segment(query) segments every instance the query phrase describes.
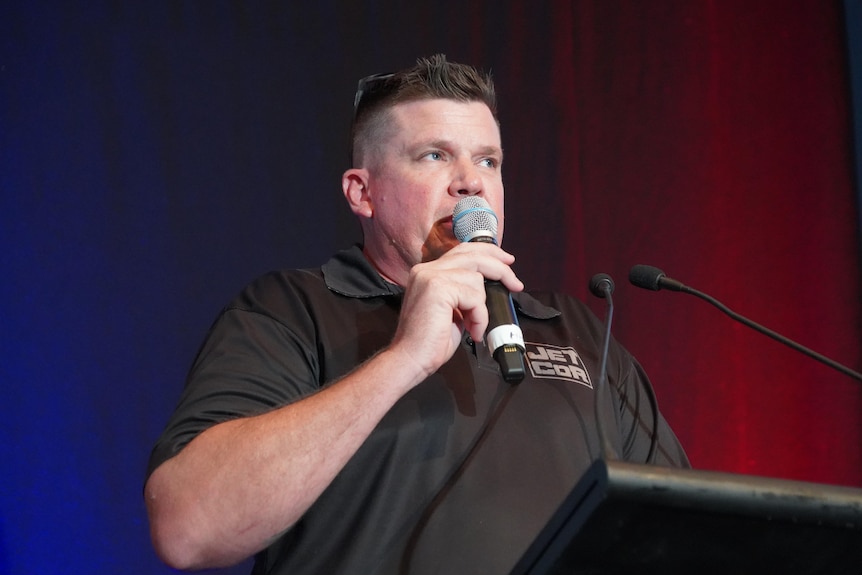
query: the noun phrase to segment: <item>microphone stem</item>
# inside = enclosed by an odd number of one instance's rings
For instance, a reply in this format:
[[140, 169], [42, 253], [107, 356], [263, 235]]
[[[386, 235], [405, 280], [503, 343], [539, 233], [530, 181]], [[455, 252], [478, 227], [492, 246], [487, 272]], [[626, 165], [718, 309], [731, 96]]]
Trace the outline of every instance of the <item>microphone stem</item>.
[[704, 300], [711, 304], [732, 318], [765, 335], [828, 366], [857, 380], [862, 382], [862, 374], [851, 369], [796, 342], [749, 319], [735, 312], [711, 296], [682, 284], [678, 290]]
[[614, 309], [613, 301], [610, 289], [603, 289], [604, 298], [607, 300], [607, 310], [605, 322], [605, 331], [603, 339], [603, 346], [601, 354], [601, 360], [598, 390], [602, 401], [595, 401], [594, 404], [595, 417], [598, 429], [603, 457], [604, 461], [609, 461], [613, 459], [617, 459], [615, 451], [607, 435], [604, 425], [604, 419], [599, 412], [599, 403], [605, 404], [608, 400], [609, 396], [609, 383], [607, 373], [607, 362]]

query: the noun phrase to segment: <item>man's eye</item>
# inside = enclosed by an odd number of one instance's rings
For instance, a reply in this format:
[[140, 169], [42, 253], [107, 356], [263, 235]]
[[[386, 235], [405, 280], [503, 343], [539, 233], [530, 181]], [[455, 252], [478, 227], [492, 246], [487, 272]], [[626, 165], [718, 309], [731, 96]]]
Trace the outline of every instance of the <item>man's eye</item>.
[[438, 161], [436, 160], [441, 160], [443, 156], [440, 152], [430, 152], [426, 154], [426, 158], [433, 160]]
[[497, 167], [498, 163], [496, 159], [490, 158], [484, 158], [480, 163], [484, 166], [489, 168], [493, 168]]

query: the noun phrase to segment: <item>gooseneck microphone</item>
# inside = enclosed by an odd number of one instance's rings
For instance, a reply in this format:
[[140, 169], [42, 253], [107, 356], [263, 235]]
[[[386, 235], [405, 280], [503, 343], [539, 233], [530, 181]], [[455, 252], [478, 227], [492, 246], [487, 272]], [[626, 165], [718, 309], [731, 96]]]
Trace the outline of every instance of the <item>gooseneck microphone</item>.
[[[485, 336], [487, 346], [500, 367], [504, 380], [510, 383], [519, 383], [525, 375], [524, 358], [525, 345], [522, 332], [519, 326], [509, 290], [500, 281], [486, 280], [485, 284], [487, 309], [489, 314], [489, 323]], [[469, 196], [457, 201], [453, 213], [453, 233], [460, 242], [483, 242], [497, 244], [497, 218], [490, 206], [483, 198], [476, 196]]]
[[[609, 274], [599, 273], [592, 277], [589, 284], [589, 289], [594, 296], [604, 299], [608, 301], [602, 352], [600, 364], [600, 374], [598, 388], [594, 397], [594, 408], [598, 434], [602, 448], [602, 455], [605, 462], [617, 457], [617, 453], [607, 436], [599, 410], [600, 403], [610, 402], [610, 384], [607, 372], [607, 367], [614, 307], [612, 296], [615, 286]], [[658, 438], [657, 431], [658, 411], [657, 400], [650, 386], [645, 386], [647, 397], [653, 416], [653, 424], [650, 434], [650, 444], [645, 463], [654, 463], [657, 449]]]
[[593, 276], [589, 283], [589, 288], [592, 294], [607, 301], [607, 308], [600, 364], [600, 374], [594, 398], [594, 415], [602, 451], [602, 456], [604, 460], [618, 459], [617, 454], [608, 437], [604, 425], [604, 419], [600, 414], [600, 404], [606, 403], [610, 400], [607, 367], [611, 329], [613, 318], [614, 306], [612, 296], [615, 287], [612, 279], [608, 274], [600, 273]]
[[820, 362], [858, 381], [862, 381], [862, 374], [855, 371], [796, 342], [747, 318], [729, 308], [711, 296], [685, 285], [680, 281], [670, 278], [661, 270], [655, 267], [647, 265], [636, 265], [630, 269], [629, 279], [633, 285], [654, 291], [664, 289], [686, 293], [697, 297], [711, 304], [733, 319], [775, 340]]

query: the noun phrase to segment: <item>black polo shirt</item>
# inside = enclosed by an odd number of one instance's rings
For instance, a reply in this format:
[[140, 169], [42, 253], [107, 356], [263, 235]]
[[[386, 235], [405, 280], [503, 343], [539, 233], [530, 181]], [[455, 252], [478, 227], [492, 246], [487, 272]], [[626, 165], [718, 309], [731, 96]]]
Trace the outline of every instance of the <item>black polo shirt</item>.
[[[600, 452], [594, 407], [603, 325], [580, 301], [557, 294], [515, 294], [516, 307], [527, 348], [527, 376], [518, 386], [505, 383], [488, 349], [468, 337], [446, 365], [399, 400], [319, 499], [290, 531], [257, 557], [254, 573], [442, 573], [508, 573], [572, 486]], [[339, 378], [389, 343], [395, 332], [403, 290], [383, 280], [355, 246], [337, 254], [320, 269], [273, 272], [256, 280], [225, 308], [212, 326], [191, 370], [181, 400], [151, 456], [149, 473], [207, 428], [230, 419], [257, 414], [294, 402]], [[609, 376], [614, 394], [600, 411], [606, 433], [623, 459], [645, 462], [650, 444], [650, 431], [658, 425], [657, 464], [688, 465], [683, 450], [662, 417], [651, 410], [649, 382], [637, 362], [614, 341], [610, 349]]]

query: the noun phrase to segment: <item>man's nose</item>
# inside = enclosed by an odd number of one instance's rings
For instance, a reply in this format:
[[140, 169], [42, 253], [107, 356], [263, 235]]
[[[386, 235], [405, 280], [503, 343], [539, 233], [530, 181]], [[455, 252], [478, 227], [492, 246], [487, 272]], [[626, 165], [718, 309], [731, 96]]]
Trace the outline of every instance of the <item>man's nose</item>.
[[451, 182], [449, 191], [452, 196], [465, 196], [482, 194], [483, 188], [483, 181], [476, 166], [470, 161], [459, 161], [458, 163]]

